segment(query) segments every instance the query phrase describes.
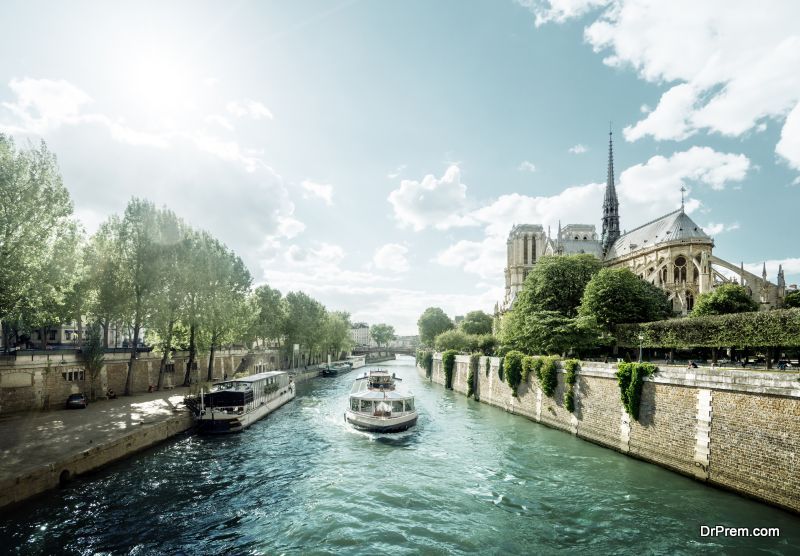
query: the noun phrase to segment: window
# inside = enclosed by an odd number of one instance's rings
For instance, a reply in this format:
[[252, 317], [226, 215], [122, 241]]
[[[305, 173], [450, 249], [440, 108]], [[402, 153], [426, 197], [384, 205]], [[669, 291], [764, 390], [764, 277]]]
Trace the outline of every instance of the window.
[[359, 411], [359, 400], [354, 398], [352, 399], [351, 400], [351, 410], [354, 411]]
[[56, 339], [56, 331], [54, 330], [50, 330], [48, 333], [48, 341], [55, 341]]
[[674, 281], [677, 282], [685, 281], [687, 278], [686, 258], [682, 255], [677, 257], [674, 261]]
[[83, 381], [85, 377], [85, 370], [74, 369], [62, 371], [62, 376], [64, 380], [70, 382]]
[[371, 413], [372, 411], [372, 401], [368, 400], [361, 400], [360, 405], [360, 411], [363, 412], [367, 412]]
[[165, 372], [172, 373], [176, 372], [175, 371], [175, 366], [174, 362], [172, 363], [170, 363], [166, 364], [165, 368]]
[[412, 399], [409, 399], [405, 400], [405, 410], [408, 411], [413, 411], [414, 409], [414, 400]]
[[391, 410], [392, 412], [396, 412], [398, 413], [403, 411], [403, 402], [402, 400], [398, 400], [396, 401], [392, 401], [391, 404]]

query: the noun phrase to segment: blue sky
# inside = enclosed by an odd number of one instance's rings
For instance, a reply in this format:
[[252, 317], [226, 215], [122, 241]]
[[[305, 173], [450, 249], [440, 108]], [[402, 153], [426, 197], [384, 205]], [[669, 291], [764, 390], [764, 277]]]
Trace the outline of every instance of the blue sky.
[[783, 263], [789, 283], [800, 281], [800, 252], [794, 220], [800, 195], [800, 41], [798, 4], [786, 0], [765, 11], [758, 3], [660, 2], [642, 0], [442, 1], [432, 2], [194, 2], [78, 3], [4, 2], [0, 10], [6, 29], [0, 41], [0, 130], [23, 142], [43, 138], [56, 153], [79, 216], [90, 233], [109, 213], [121, 211], [131, 195], [145, 196], [217, 235], [244, 258], [258, 283], [266, 282], [285, 292], [302, 288], [332, 309], [347, 309], [358, 320], [393, 323], [400, 333], [414, 333], [417, 316], [429, 305], [441, 306], [451, 315], [490, 308], [502, 297], [505, 239], [512, 223], [599, 223], [609, 122], [613, 124], [622, 227], [629, 229], [679, 206], [681, 183], [688, 187], [691, 216], [715, 237], [717, 256], [759, 269], [766, 260], [771, 278]]

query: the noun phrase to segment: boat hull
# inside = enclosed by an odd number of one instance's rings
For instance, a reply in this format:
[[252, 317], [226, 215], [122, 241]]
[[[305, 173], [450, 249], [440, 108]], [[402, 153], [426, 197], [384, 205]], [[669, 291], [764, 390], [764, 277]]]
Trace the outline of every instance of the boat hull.
[[398, 432], [404, 431], [416, 425], [418, 416], [416, 412], [396, 417], [375, 417], [347, 410], [345, 413], [345, 420], [355, 428], [360, 430], [383, 433]]
[[202, 434], [223, 434], [241, 432], [252, 424], [293, 399], [295, 395], [295, 388], [291, 385], [285, 392], [244, 414], [228, 414], [208, 409], [196, 419], [197, 431]]

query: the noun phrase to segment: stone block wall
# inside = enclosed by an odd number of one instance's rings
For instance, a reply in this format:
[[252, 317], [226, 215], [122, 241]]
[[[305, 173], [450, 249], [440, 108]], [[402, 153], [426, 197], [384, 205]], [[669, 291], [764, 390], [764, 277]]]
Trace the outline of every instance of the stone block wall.
[[[515, 397], [506, 382], [499, 378], [499, 358], [489, 358], [489, 369], [486, 373], [486, 357], [480, 358], [475, 399], [557, 429], [689, 476], [800, 513], [800, 382], [796, 374], [731, 370], [720, 371], [664, 369], [644, 381], [638, 419], [632, 419], [624, 410], [616, 377], [616, 365], [582, 361], [574, 388], [574, 414], [564, 408], [565, 373], [559, 368], [558, 385], [552, 397], [545, 396], [534, 376], [519, 386]], [[453, 390], [466, 395], [470, 356], [457, 356], [454, 369]], [[440, 354], [435, 354], [431, 380], [445, 384]]]

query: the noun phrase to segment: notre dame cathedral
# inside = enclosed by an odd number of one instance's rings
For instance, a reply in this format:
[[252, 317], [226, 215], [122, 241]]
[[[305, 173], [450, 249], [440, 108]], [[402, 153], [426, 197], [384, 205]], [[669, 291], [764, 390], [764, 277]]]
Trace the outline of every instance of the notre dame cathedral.
[[507, 241], [507, 265], [505, 269], [505, 297], [498, 311], [503, 312], [511, 308], [529, 271], [541, 256], [584, 253], [594, 255], [609, 267], [626, 267], [640, 277], [665, 290], [668, 294], [676, 313], [686, 314], [691, 310], [698, 295], [710, 291], [719, 284], [733, 282], [743, 285], [763, 310], [782, 307], [786, 291], [784, 272], [779, 267], [776, 284], [767, 280], [766, 265], [760, 277], [745, 270], [743, 264], [736, 266], [713, 255], [714, 240], [686, 214], [682, 203], [680, 208], [634, 229], [621, 234], [619, 223], [619, 204], [615, 187], [612, 137], [609, 133], [609, 153], [607, 179], [603, 208], [602, 231], [599, 238], [594, 225], [582, 224], [569, 224], [559, 229], [555, 239], [538, 224], [514, 225]]

